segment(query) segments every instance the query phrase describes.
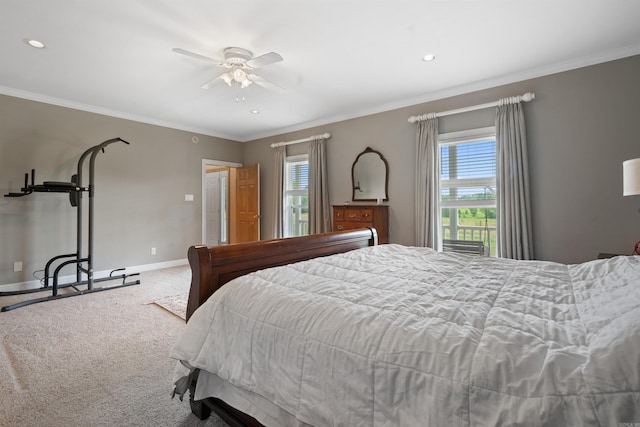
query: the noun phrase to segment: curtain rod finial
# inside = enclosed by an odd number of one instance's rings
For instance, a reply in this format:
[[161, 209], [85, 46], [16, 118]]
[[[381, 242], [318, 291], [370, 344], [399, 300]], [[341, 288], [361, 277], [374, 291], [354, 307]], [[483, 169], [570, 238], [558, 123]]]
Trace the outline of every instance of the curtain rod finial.
[[529, 102], [535, 99], [535, 93], [529, 92], [526, 93], [522, 95], [522, 100], [526, 101], [524, 102]]

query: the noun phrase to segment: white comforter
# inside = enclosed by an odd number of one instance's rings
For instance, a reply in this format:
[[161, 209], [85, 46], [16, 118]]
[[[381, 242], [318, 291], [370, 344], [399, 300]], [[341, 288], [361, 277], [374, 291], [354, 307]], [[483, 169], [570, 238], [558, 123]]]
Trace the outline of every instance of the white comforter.
[[[319, 426], [501, 426], [508, 425], [583, 426], [617, 426], [623, 423], [640, 423], [640, 257], [619, 257], [569, 266], [547, 262], [518, 261], [435, 252], [427, 248], [406, 247], [392, 244], [367, 248], [250, 274], [227, 284], [196, 311], [170, 354], [190, 367], [209, 371], [222, 383], [238, 386], [265, 402], [272, 402], [299, 422]], [[265, 424], [281, 423], [261, 414], [257, 404], [246, 404], [243, 411], [255, 405], [257, 418]], [[185, 374], [180, 363], [175, 378]]]

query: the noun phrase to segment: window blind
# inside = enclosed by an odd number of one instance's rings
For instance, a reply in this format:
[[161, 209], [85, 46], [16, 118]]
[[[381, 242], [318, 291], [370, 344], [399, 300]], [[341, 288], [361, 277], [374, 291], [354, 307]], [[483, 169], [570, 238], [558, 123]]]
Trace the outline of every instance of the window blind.
[[308, 167], [308, 161], [303, 161], [287, 162], [287, 174], [286, 191], [295, 190], [308, 190], [309, 183], [308, 176], [309, 178]]
[[452, 142], [440, 144], [440, 160], [441, 172], [440, 176], [441, 202], [441, 207], [472, 206], [495, 206], [496, 166], [496, 147], [495, 138], [486, 138], [477, 140]]

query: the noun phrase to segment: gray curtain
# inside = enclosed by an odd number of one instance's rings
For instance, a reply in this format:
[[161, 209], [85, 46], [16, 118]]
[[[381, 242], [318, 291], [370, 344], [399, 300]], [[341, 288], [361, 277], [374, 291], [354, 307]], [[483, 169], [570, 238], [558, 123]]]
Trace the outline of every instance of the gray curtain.
[[326, 141], [323, 139], [317, 139], [310, 142], [309, 161], [309, 234], [316, 234], [331, 231], [331, 214], [329, 202], [329, 194], [326, 162]]
[[534, 259], [531, 225], [531, 214], [529, 180], [525, 123], [522, 103], [517, 99], [507, 98], [502, 100], [497, 108], [496, 122], [497, 180], [497, 236], [498, 240], [497, 249], [497, 255], [501, 257], [523, 260]]
[[439, 211], [439, 180], [440, 170], [438, 162], [438, 120], [434, 113], [430, 113], [422, 120], [417, 123], [416, 165], [415, 192], [416, 199], [415, 212], [416, 245], [439, 249], [440, 232], [441, 228]]
[[273, 195], [274, 209], [273, 238], [282, 238], [284, 235], [284, 218], [283, 214], [284, 194], [284, 180], [286, 163], [286, 146], [280, 146], [274, 148], [274, 182]]

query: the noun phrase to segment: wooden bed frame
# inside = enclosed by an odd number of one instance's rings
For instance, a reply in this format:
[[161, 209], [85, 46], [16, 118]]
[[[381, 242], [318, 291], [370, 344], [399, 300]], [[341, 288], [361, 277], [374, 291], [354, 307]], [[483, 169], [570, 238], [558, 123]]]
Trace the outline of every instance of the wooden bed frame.
[[[284, 265], [313, 258], [335, 254], [378, 244], [378, 237], [375, 228], [363, 229], [319, 234], [301, 237], [269, 240], [212, 247], [202, 245], [189, 247], [188, 259], [192, 272], [192, 278], [186, 314], [187, 321], [198, 307], [204, 303], [215, 291], [234, 278], [259, 270], [271, 267]], [[258, 421], [228, 405], [220, 399], [211, 398], [197, 402], [193, 399], [197, 377], [190, 385], [190, 402], [192, 412], [201, 419], [206, 419], [212, 410], [232, 427], [249, 426], [262, 426]]]

